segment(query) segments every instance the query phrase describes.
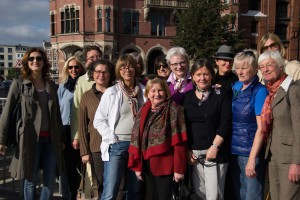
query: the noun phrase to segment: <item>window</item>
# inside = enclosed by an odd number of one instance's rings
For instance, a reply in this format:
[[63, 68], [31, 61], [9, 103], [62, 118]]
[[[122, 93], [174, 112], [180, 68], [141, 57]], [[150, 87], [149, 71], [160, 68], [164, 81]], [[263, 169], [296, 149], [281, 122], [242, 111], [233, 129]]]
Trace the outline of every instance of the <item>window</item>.
[[102, 10], [103, 9], [99, 8], [97, 10], [97, 30], [98, 32], [102, 32]]
[[250, 0], [248, 1], [249, 5], [249, 10], [260, 10], [261, 6], [261, 0]]
[[13, 56], [12, 55], [8, 55], [8, 60], [13, 60]]
[[50, 18], [51, 22], [50, 20], [51, 31], [51, 34], [52, 36], [55, 35], [55, 15], [53, 14], [51, 14]]
[[79, 10], [75, 10], [75, 8], [73, 7], [69, 8], [65, 8], [65, 10], [61, 12], [61, 32], [64, 33], [74, 33], [79, 32]]
[[114, 25], [114, 30], [113, 30], [116, 34], [118, 32], [117, 25], [117, 18], [118, 20], [117, 14], [117, 10], [114, 10], [113, 13], [114, 17], [113, 15]]
[[229, 0], [224, 0], [225, 5], [226, 4], [229, 4]]
[[4, 52], [4, 48], [1, 47], [0, 50], [1, 54], [2, 53]]
[[161, 36], [165, 36], [165, 28], [166, 20], [166, 16], [161, 14], [162, 13], [151, 13], [150, 17], [151, 23], [151, 35]]
[[110, 8], [106, 8], [105, 11], [105, 30], [106, 32], [110, 32], [110, 13], [111, 9]]
[[8, 53], [12, 53], [13, 49], [12, 48], [8, 48]]
[[251, 22], [251, 33], [257, 33], [257, 30], [258, 22], [254, 20]]
[[276, 23], [275, 28], [275, 34], [277, 34], [281, 40], [286, 40], [287, 30], [287, 25], [285, 24], [280, 23]]
[[124, 34], [132, 34], [136, 35], [139, 34], [139, 12], [137, 11], [124, 11], [123, 14], [124, 21], [123, 25], [124, 31], [123, 29]]
[[286, 2], [277, 2], [276, 7], [276, 18], [287, 18], [288, 16], [288, 3]]
[[4, 60], [4, 55], [0, 55], [0, 60]]
[[0, 67], [4, 67], [4, 62], [0, 62]]
[[13, 63], [11, 62], [9, 62], [8, 65], [8, 67], [13, 67]]

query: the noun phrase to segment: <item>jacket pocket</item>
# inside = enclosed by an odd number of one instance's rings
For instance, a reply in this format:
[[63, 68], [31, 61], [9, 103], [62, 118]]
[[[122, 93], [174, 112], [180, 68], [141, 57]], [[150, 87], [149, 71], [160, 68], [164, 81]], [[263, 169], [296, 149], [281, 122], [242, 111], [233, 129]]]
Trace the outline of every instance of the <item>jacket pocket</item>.
[[288, 137], [284, 136], [280, 138], [281, 142], [279, 153], [280, 155], [280, 159], [281, 163], [291, 163], [292, 159], [293, 150], [294, 138], [295, 137]]

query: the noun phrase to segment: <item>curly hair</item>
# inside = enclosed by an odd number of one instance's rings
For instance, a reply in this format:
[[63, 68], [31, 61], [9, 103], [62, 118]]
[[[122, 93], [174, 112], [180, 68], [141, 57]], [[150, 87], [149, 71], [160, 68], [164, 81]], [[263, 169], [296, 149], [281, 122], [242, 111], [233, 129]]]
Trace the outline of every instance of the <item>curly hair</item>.
[[41, 49], [34, 47], [35, 48], [30, 48], [24, 55], [21, 62], [22, 63], [21, 74], [22, 78], [25, 79], [31, 79], [32, 77], [32, 72], [30, 68], [29, 67], [28, 62], [28, 58], [29, 58], [31, 53], [36, 52], [37, 52], [42, 56], [44, 65], [42, 69], [42, 76], [44, 80], [46, 80], [50, 79], [50, 71], [51, 65], [49, 64], [47, 56], [45, 52]]

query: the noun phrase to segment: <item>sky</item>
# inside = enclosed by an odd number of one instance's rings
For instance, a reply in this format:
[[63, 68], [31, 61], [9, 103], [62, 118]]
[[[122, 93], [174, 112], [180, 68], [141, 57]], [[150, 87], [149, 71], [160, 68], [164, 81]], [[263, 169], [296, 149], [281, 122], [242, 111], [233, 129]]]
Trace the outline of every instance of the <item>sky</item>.
[[50, 21], [49, 0], [0, 0], [0, 44], [5, 45], [16, 45], [20, 44], [26, 46], [42, 46], [43, 40], [50, 42]]

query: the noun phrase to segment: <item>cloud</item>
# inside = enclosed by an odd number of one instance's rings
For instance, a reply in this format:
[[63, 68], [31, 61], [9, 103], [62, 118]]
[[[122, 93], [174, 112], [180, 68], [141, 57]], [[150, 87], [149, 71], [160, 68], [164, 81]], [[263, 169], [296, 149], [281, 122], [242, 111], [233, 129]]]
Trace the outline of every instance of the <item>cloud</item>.
[[35, 46], [41, 46], [43, 41], [43, 40], [50, 41], [49, 25], [50, 23], [49, 18], [49, 0], [4, 0], [6, 1], [1, 0], [0, 3], [1, 12], [0, 13], [0, 44], [13, 45], [22, 44], [20, 45]]

